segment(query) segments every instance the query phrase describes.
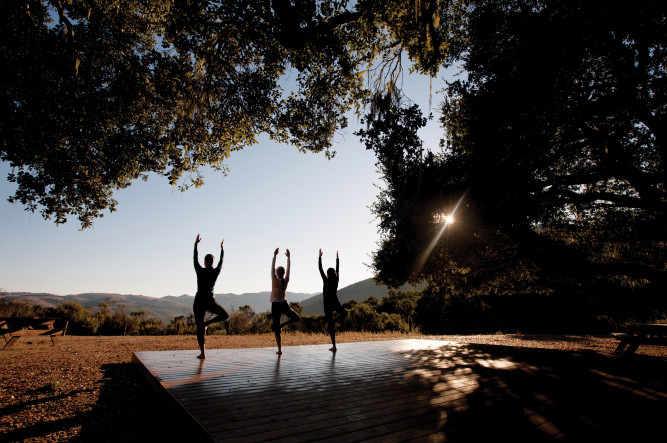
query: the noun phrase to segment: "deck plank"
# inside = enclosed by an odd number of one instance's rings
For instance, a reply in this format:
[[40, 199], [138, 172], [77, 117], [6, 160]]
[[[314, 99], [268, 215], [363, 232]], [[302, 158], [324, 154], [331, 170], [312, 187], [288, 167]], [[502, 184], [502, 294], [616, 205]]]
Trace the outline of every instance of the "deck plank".
[[[653, 396], [632, 398], [639, 420], [646, 418], [645, 428], [651, 430], [650, 416], [665, 413], [664, 402], [658, 407], [649, 398], [662, 398], [667, 390], [658, 369], [654, 378], [641, 380], [643, 372], [628, 374], [628, 368], [613, 366], [622, 360], [595, 359], [561, 353], [527, 352], [434, 340], [397, 340], [389, 341], [340, 344], [338, 353], [332, 354], [326, 345], [285, 347], [281, 358], [270, 348], [209, 350], [205, 361], [196, 360], [196, 350], [135, 352], [133, 358], [157, 389], [168, 395], [214, 441], [464, 441], [510, 435], [517, 441], [543, 441], [605, 435], [606, 426], [616, 428], [608, 436], [624, 435], [625, 429], [609, 407], [579, 400], [583, 388], [592, 396], [627, 395], [628, 386], [651, 385], [654, 392]], [[615, 386], [603, 377], [616, 373], [615, 383], [627, 386]], [[637, 433], [628, 427], [627, 433], [636, 437]], [[642, 407], [651, 413], [642, 415]]]

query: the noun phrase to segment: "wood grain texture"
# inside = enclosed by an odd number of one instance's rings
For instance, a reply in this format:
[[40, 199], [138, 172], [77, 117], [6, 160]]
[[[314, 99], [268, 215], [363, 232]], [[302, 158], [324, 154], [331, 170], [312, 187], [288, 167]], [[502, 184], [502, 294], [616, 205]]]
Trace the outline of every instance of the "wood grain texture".
[[[476, 441], [502, 436], [512, 437], [513, 441], [545, 441], [604, 436], [607, 429], [615, 428], [607, 437], [629, 434], [637, 437], [637, 431], [624, 427], [611, 403], [602, 405], [590, 402], [584, 394], [605, 398], [616, 395], [627, 397], [628, 390], [636, 390], [642, 373], [629, 374], [622, 360], [566, 353], [481, 346], [434, 340], [397, 340], [340, 344], [337, 354], [328, 351], [329, 345], [283, 347], [283, 356], [277, 356], [274, 348], [230, 349], [209, 350], [205, 361], [197, 360], [197, 350], [134, 352], [133, 359], [158, 389], [176, 402], [190, 419], [194, 420], [213, 441]], [[632, 396], [637, 418], [651, 420], [641, 409], [662, 415], [667, 396], [661, 373], [665, 365], [650, 374], [652, 400], [646, 396]]]

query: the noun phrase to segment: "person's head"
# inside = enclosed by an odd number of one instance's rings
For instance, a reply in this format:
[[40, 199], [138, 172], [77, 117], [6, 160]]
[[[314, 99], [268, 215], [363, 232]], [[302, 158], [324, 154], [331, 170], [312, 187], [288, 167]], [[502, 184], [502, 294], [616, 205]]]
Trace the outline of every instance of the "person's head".
[[337, 276], [335, 271], [334, 268], [328, 268], [327, 273], [327, 277], [332, 279], [336, 277]]
[[207, 254], [204, 259], [205, 267], [210, 268], [212, 268], [213, 267], [214, 257], [212, 254]]
[[285, 269], [281, 266], [280, 266], [276, 269], [276, 273], [277, 277], [282, 279], [284, 277], [285, 273]]

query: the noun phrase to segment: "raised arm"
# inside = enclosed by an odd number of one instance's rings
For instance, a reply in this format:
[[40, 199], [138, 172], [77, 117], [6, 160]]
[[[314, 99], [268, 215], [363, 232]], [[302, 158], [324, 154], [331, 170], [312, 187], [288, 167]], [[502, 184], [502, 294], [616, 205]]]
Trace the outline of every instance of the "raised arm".
[[271, 278], [274, 279], [276, 278], [275, 272], [275, 268], [276, 256], [278, 254], [279, 248], [276, 248], [276, 249], [273, 256], [271, 268]]
[[285, 280], [289, 280], [290, 272], [290, 253], [289, 249], [286, 249], [287, 263], [286, 269]]
[[201, 268], [201, 267], [198, 262], [198, 250], [197, 248], [199, 243], [201, 239], [198, 233], [194, 245], [194, 253], [193, 257], [194, 265], [195, 269]]
[[338, 252], [337, 250], [336, 259], [336, 273], [339, 278], [339, 259]]
[[320, 249], [319, 251], [318, 266], [320, 274], [323, 280], [326, 280], [326, 276], [323, 270], [322, 263], [322, 250]]
[[223, 239], [220, 244], [221, 248], [220, 257], [217, 267], [219, 270], [221, 267], [223, 262], [224, 254], [224, 248], [223, 243], [224, 245], [224, 239]]

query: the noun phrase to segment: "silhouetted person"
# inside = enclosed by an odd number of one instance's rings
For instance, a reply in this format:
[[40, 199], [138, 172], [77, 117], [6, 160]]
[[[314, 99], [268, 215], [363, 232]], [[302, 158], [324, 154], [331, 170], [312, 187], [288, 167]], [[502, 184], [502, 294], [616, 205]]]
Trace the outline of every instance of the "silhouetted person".
[[327, 273], [324, 273], [322, 265], [322, 251], [320, 248], [318, 263], [320, 274], [323, 280], [323, 298], [325, 318], [327, 323], [333, 347], [329, 350], [335, 352], [337, 349], [335, 339], [335, 323], [333, 313], [337, 312], [336, 320], [341, 320], [347, 317], [347, 312], [342, 306], [337, 296], [337, 289], [339, 281], [339, 262], [338, 251], [336, 254], [336, 269], [328, 268]]
[[[197, 358], [205, 359], [205, 341], [206, 329], [210, 324], [226, 320], [229, 316], [225, 309], [217, 303], [214, 297], [213, 288], [221, 270], [224, 254], [223, 239], [220, 244], [221, 250], [219, 262], [216, 268], [213, 267], [214, 258], [212, 254], [207, 254], [204, 259], [205, 267], [200, 267], [198, 260], [198, 251], [197, 246], [201, 239], [198, 233], [194, 246], [194, 266], [197, 277], [197, 291], [194, 302], [193, 308], [197, 329], [197, 338], [201, 353]], [[217, 315], [208, 321], [203, 320], [207, 311]]]
[[[300, 321], [300, 316], [289, 305], [286, 299], [286, 289], [289, 281], [290, 269], [290, 253], [288, 248], [285, 253], [287, 257], [287, 272], [282, 266], [275, 268], [276, 257], [280, 248], [276, 248], [274, 252], [271, 268], [272, 287], [270, 300], [271, 302], [272, 326], [275, 336], [278, 349], [277, 354], [282, 355], [281, 344], [281, 328]], [[288, 320], [281, 324], [280, 321], [282, 313], [287, 316]]]

